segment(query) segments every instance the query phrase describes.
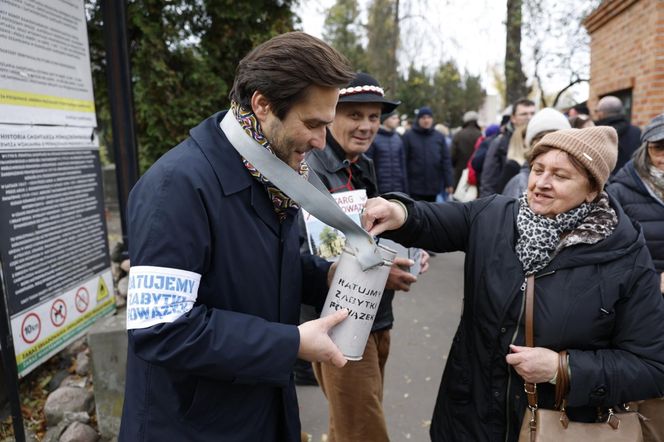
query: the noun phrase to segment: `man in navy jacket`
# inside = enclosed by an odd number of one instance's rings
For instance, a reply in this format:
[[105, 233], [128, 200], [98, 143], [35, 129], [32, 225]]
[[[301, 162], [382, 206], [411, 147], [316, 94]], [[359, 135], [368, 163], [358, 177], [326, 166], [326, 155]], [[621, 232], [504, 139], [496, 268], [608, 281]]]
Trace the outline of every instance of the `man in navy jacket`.
[[131, 269], [127, 309], [127, 322], [129, 342], [125, 402], [119, 440], [126, 441], [298, 441], [300, 436], [297, 399], [291, 373], [296, 357], [343, 366], [346, 360], [327, 335], [327, 329], [345, 318], [346, 312], [297, 325], [301, 294], [324, 298], [327, 287], [329, 264], [311, 257], [300, 257], [296, 204], [249, 163], [236, 151], [219, 124], [224, 117], [235, 118], [247, 135], [304, 176], [309, 172], [302, 161], [307, 150], [324, 148], [326, 126], [333, 120], [339, 91], [354, 76], [344, 57], [316, 38], [297, 32], [280, 35], [254, 49], [240, 62], [231, 94], [231, 109], [208, 118], [190, 132], [190, 137], [159, 159], [132, 189], [128, 207]]
[[443, 134], [434, 129], [434, 122], [432, 110], [428, 107], [423, 107], [419, 109], [413, 128], [405, 133], [403, 138], [409, 191], [411, 196], [418, 200], [435, 201], [436, 197], [443, 189], [450, 194], [453, 190], [454, 185], [450, 152]]

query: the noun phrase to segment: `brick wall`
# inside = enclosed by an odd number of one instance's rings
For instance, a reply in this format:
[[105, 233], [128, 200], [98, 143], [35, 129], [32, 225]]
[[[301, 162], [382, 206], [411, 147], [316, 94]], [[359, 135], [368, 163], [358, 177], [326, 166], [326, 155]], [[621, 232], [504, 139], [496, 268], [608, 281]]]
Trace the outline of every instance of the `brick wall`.
[[625, 89], [632, 89], [632, 124], [643, 127], [655, 116], [664, 112], [664, 0], [605, 0], [583, 23], [591, 35], [591, 76], [588, 106], [592, 110], [601, 96]]

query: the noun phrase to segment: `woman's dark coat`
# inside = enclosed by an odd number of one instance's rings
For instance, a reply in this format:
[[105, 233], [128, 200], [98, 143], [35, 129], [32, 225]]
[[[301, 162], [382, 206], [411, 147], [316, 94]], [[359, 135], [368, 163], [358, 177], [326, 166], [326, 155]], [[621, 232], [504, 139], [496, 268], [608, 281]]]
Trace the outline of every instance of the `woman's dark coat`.
[[[407, 222], [401, 229], [384, 235], [407, 246], [417, 246], [437, 252], [466, 251], [464, 302], [463, 314], [450, 351], [436, 403], [430, 433], [433, 441], [516, 441], [527, 403], [523, 390], [523, 380], [505, 362], [510, 343], [524, 346], [523, 306], [524, 272], [515, 252], [518, 201], [498, 195], [466, 203], [435, 204], [413, 201], [393, 193], [386, 198], [399, 198], [406, 204], [409, 214]], [[642, 234], [615, 202], [610, 201], [620, 221], [612, 235], [593, 245], [577, 245], [563, 249], [537, 276], [535, 290], [534, 335], [535, 345], [558, 351], [568, 349], [571, 369], [571, 389], [568, 396], [568, 410], [571, 420], [594, 420], [597, 406], [607, 407], [627, 401], [664, 396], [664, 301], [659, 293], [659, 275], [655, 273]], [[552, 408], [554, 385], [538, 384], [540, 406]]]
[[664, 202], [656, 198], [646, 187], [635, 169], [633, 161], [629, 161], [615, 176], [607, 188], [608, 192], [618, 200], [627, 215], [640, 224], [643, 230], [647, 246], [651, 254], [657, 272], [664, 272]]

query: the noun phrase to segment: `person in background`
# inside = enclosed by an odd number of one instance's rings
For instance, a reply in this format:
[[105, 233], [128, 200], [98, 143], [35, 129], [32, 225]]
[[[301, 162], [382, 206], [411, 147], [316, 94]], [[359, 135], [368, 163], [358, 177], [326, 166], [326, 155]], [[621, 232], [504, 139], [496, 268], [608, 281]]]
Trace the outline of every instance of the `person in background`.
[[[607, 190], [621, 205], [628, 216], [641, 225], [646, 244], [650, 252], [655, 269], [660, 278], [660, 290], [664, 296], [664, 114], [659, 114], [645, 128], [641, 138], [642, 144], [633, 157], [613, 178]], [[648, 419], [642, 422], [645, 442], [664, 442], [664, 398], [645, 401], [639, 405], [639, 412]]]
[[400, 125], [400, 119], [396, 110], [380, 116], [381, 124], [374, 140], [366, 154], [374, 163], [379, 193], [394, 192], [399, 192], [408, 193], [407, 179], [403, 141], [401, 136], [395, 131]]
[[[374, 320], [365, 350], [360, 361], [351, 361], [342, 368], [332, 367], [328, 364], [313, 363], [315, 375], [328, 401], [329, 425], [328, 442], [373, 441], [380, 442], [389, 440], [382, 403], [383, 395], [384, 373], [390, 347], [390, 333], [394, 320], [392, 303], [396, 290], [408, 291], [417, 278], [402, 267], [410, 266], [409, 259], [396, 257], [392, 268]], [[381, 113], [391, 113], [399, 103], [385, 98], [383, 90], [372, 76], [359, 72], [348, 86], [341, 90], [335, 116], [327, 133], [325, 150], [310, 151], [306, 159], [311, 171], [315, 172], [331, 193], [364, 189], [370, 198], [378, 195], [373, 162], [365, 155], [378, 131]], [[427, 265], [425, 256], [423, 272]]]
[[612, 127], [617, 131], [619, 140], [618, 147], [618, 157], [616, 165], [610, 174], [613, 175], [624, 166], [627, 161], [629, 161], [635, 151], [640, 145], [640, 141], [641, 131], [637, 126], [631, 125], [627, 118], [622, 101], [618, 98], [614, 96], [605, 96], [598, 101], [595, 111], [595, 125], [600, 126], [608, 126]]
[[[527, 125], [524, 143], [527, 149], [524, 156], [527, 159], [533, 146], [537, 144], [544, 135], [557, 130], [570, 129], [570, 124], [567, 118], [560, 112], [552, 108], [544, 108], [536, 113]], [[530, 166], [529, 161], [524, 161], [518, 174], [511, 178], [507, 183], [501, 193], [506, 196], [514, 198], [519, 198], [527, 188], [528, 178], [530, 171]], [[506, 169], [511, 166], [506, 165]]]
[[[466, 253], [462, 317], [448, 356], [430, 428], [431, 441], [516, 442], [528, 407], [523, 381], [537, 384], [539, 407], [553, 409], [559, 364], [569, 366], [569, 390], [561, 392], [567, 402], [566, 411], [571, 421], [594, 422], [616, 404], [664, 396], [664, 300], [660, 292], [660, 282], [639, 227], [623, 211], [619, 203], [603, 190], [617, 157], [617, 134], [612, 127], [596, 127], [584, 129], [565, 129], [545, 135], [533, 149], [527, 193], [516, 199], [496, 195], [466, 203], [432, 203], [415, 201], [397, 193], [368, 200], [361, 220], [371, 235], [380, 235], [405, 244], [441, 252], [462, 251]], [[533, 324], [536, 347], [525, 347], [523, 311], [529, 276], [534, 276]]]
[[569, 122], [572, 128], [579, 129], [596, 126], [595, 124], [589, 115], [583, 114], [576, 114], [575, 116], [569, 117]]
[[463, 123], [462, 128], [453, 138], [451, 146], [451, 159], [454, 170], [454, 178], [455, 188], [458, 183], [464, 168], [466, 168], [469, 160], [475, 149], [477, 140], [483, 135], [478, 123], [479, 115], [476, 111], [468, 111], [463, 116]]
[[514, 130], [509, 143], [504, 166], [503, 165], [501, 176], [496, 186], [497, 193], [502, 193], [505, 186], [510, 179], [519, 173], [523, 165], [527, 163], [526, 156], [528, 148], [524, 140], [526, 131], [526, 126], [517, 126]]
[[[324, 148], [326, 127], [333, 120], [340, 89], [354, 76], [345, 57], [322, 41], [300, 31], [279, 35], [253, 49], [238, 65], [231, 93], [231, 109], [211, 116], [189, 132], [191, 136], [161, 157], [139, 180], [130, 193], [128, 205], [129, 255], [131, 262], [127, 308], [128, 343], [125, 394], [119, 441], [299, 441], [301, 436], [296, 392], [291, 373], [296, 357], [343, 366], [347, 360], [329, 337], [327, 331], [345, 318], [347, 311], [298, 325], [298, 315], [303, 294], [311, 302], [323, 301], [327, 290], [331, 264], [301, 255], [297, 217], [299, 206], [240, 155], [232, 143], [254, 140], [253, 149], [264, 149], [303, 176], [308, 173], [303, 161], [306, 151]], [[235, 137], [228, 136], [221, 126], [223, 119], [244, 129]]]
[[450, 153], [443, 134], [434, 129], [433, 111], [428, 107], [421, 107], [412, 128], [404, 134], [404, 145], [408, 183], [408, 187], [411, 196], [419, 200], [434, 201], [441, 190], [441, 185], [447, 193], [452, 193], [454, 187]]
[[[474, 183], [469, 184], [475, 184], [479, 189], [481, 186], [481, 174], [486, 154], [490, 145], [496, 137], [500, 135], [501, 131], [501, 125], [495, 124], [491, 124], [485, 129], [483, 138], [479, 143], [469, 162], [469, 177], [474, 176]], [[505, 121], [505, 125], [509, 121], [509, 117]]]
[[520, 99], [513, 104], [509, 123], [504, 128], [502, 134], [497, 137], [490, 145], [487, 152], [482, 169], [479, 192], [480, 197], [488, 196], [498, 192], [498, 188], [506, 158], [510, 140], [516, 127], [525, 127], [536, 111], [535, 105], [533, 101], [526, 99]]

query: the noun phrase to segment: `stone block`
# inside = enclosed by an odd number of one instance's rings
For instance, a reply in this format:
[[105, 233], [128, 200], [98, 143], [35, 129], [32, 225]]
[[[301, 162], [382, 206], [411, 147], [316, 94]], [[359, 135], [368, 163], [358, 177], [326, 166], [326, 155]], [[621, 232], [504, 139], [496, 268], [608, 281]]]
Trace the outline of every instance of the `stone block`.
[[127, 347], [126, 316], [124, 310], [120, 310], [116, 315], [107, 317], [99, 320], [88, 330], [88, 343], [91, 357], [97, 419], [99, 432], [104, 439], [111, 438], [118, 435], [120, 426], [124, 395]]

